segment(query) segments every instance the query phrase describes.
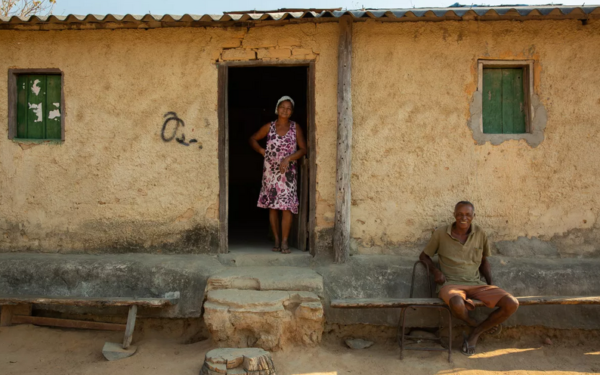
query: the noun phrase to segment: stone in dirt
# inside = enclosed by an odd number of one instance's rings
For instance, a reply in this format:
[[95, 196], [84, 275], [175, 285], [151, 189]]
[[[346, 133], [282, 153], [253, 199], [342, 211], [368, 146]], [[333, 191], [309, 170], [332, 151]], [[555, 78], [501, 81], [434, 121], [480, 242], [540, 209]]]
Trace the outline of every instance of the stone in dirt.
[[276, 375], [275, 368], [270, 353], [262, 349], [256, 348], [222, 348], [212, 350], [207, 353], [205, 357], [205, 361], [199, 375]]
[[345, 340], [345, 342], [348, 347], [352, 349], [365, 349], [371, 347], [373, 344], [373, 342], [361, 339], [349, 339]]
[[102, 352], [104, 356], [107, 360], [112, 361], [121, 359], [129, 357], [136, 353], [137, 347], [131, 346], [127, 349], [123, 349], [122, 345], [118, 343], [106, 342], [103, 348]]

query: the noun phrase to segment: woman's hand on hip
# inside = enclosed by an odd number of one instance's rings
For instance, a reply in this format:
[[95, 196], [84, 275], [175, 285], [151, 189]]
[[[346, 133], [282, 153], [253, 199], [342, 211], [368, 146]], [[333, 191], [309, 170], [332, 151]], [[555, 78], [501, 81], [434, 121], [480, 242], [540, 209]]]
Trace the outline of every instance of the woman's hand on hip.
[[283, 174], [285, 174], [289, 166], [290, 161], [291, 160], [287, 157], [283, 159], [280, 164], [280, 172]]
[[259, 152], [263, 157], [266, 155], [266, 149], [262, 148], [261, 148]]

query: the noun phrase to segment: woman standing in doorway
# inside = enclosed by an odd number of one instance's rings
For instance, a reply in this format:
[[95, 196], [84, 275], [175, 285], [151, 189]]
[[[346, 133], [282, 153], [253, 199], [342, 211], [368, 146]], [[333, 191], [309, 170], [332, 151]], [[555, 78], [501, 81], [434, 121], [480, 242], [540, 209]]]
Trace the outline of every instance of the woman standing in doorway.
[[[298, 214], [297, 180], [298, 168], [296, 161], [306, 154], [306, 143], [301, 129], [295, 122], [290, 120], [294, 107], [294, 100], [288, 96], [284, 96], [278, 100], [275, 111], [278, 116], [277, 120], [264, 125], [256, 133], [251, 136], [249, 141], [252, 148], [259, 153], [264, 156], [264, 162], [262, 184], [257, 206], [263, 208], [268, 208], [270, 212], [270, 223], [275, 239], [275, 244], [272, 251], [280, 251], [286, 254], [290, 253], [288, 239], [292, 221], [292, 214]], [[264, 150], [257, 142], [267, 136], [266, 148]], [[279, 211], [283, 211], [280, 224]]]

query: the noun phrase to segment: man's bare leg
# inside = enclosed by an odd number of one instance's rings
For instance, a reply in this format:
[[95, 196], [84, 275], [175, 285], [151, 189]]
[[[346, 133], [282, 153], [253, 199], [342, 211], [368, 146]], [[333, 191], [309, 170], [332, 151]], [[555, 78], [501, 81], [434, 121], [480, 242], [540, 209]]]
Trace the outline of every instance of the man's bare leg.
[[477, 327], [478, 325], [477, 321], [469, 316], [468, 313], [465, 302], [461, 296], [453, 296], [449, 301], [449, 306], [454, 316], [460, 319], [466, 323], [471, 327]]
[[[499, 325], [505, 321], [516, 312], [519, 306], [519, 303], [517, 299], [511, 295], [506, 295], [496, 305], [498, 308], [489, 315], [488, 318], [474, 328], [467, 340], [469, 347], [474, 349], [480, 335], [493, 327]], [[466, 353], [470, 355], [474, 353]]]

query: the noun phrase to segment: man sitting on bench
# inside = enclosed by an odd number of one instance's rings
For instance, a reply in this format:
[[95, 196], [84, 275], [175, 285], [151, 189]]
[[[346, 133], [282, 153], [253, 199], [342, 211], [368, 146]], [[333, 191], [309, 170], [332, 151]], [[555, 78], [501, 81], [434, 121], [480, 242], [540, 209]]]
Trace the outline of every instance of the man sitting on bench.
[[[474, 354], [477, 341], [480, 335], [487, 331], [499, 331], [501, 323], [505, 321], [518, 309], [519, 303], [511, 294], [496, 286], [492, 285], [491, 266], [487, 259], [491, 255], [486, 235], [481, 228], [471, 222], [475, 216], [473, 203], [466, 201], [461, 201], [456, 204], [454, 211], [455, 223], [441, 227], [435, 230], [428, 244], [420, 255], [420, 260], [427, 264], [434, 277], [439, 295], [450, 308], [454, 316], [462, 320], [473, 328], [469, 337], [465, 336], [461, 352], [466, 355]], [[489, 308], [499, 307], [480, 324], [468, 315], [468, 311], [475, 309], [472, 299], [480, 300]], [[441, 270], [437, 268], [431, 258], [437, 253]], [[481, 281], [481, 274], [485, 279], [487, 283]]]

